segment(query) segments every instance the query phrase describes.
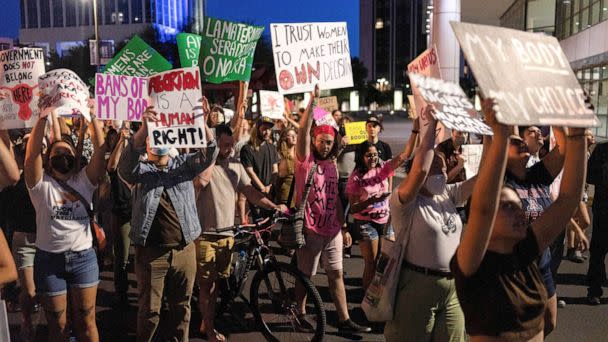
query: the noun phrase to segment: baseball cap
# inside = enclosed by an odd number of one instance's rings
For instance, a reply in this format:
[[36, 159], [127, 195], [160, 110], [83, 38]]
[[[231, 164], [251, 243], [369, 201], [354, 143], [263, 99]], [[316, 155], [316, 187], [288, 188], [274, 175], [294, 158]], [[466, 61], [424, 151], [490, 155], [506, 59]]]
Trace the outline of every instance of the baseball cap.
[[367, 118], [366, 123], [373, 123], [378, 124], [382, 129], [383, 127], [382, 122], [376, 115], [372, 114]]

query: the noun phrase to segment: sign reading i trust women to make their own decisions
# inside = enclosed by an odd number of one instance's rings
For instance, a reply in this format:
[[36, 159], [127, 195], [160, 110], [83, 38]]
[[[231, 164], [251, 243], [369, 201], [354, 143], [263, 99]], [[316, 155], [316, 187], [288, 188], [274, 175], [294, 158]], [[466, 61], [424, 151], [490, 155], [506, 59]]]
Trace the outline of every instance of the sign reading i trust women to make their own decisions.
[[36, 48], [21, 48], [2, 51], [0, 53], [0, 95], [5, 95], [0, 97], [0, 128], [5, 129], [14, 129], [28, 127], [32, 127], [38, 118], [40, 112], [37, 106], [39, 97], [38, 94], [38, 77], [45, 73], [44, 60], [44, 53], [42, 49]]
[[592, 111], [585, 106], [585, 96], [557, 40], [550, 36], [490, 26], [456, 22], [451, 22], [452, 26], [469, 65], [485, 97], [495, 98], [501, 108], [496, 117], [501, 123], [513, 125], [550, 125], [587, 127], [594, 126], [599, 122]]
[[90, 121], [89, 94], [88, 86], [81, 80], [77, 74], [68, 69], [55, 69], [44, 74], [39, 77], [38, 81], [40, 92], [40, 97], [38, 103], [39, 109], [43, 112], [47, 109], [51, 109], [55, 110], [57, 115], [64, 116], [77, 116], [82, 115], [88, 121]]
[[473, 105], [468, 99], [459, 85], [439, 79], [409, 73], [409, 78], [415, 88], [427, 104], [432, 104], [435, 109], [434, 117], [447, 127], [459, 131], [487, 135], [492, 135], [491, 128], [481, 121]]
[[313, 90], [317, 83], [321, 89], [332, 89], [352, 87], [353, 83], [347, 27], [346, 22], [330, 22], [322, 23], [270, 24], [275, 70], [279, 93], [288, 94], [308, 92]]
[[149, 140], [151, 147], [170, 146], [180, 148], [192, 147], [197, 148], [206, 146], [206, 140], [203, 115], [198, 102], [202, 97], [200, 72], [198, 67], [191, 67], [166, 71], [149, 77], [149, 94], [158, 116], [159, 122], [148, 122]]
[[99, 119], [106, 120], [141, 121], [141, 117], [147, 106], [149, 101], [148, 90], [148, 77], [141, 77], [96, 73], [95, 84], [96, 112]]

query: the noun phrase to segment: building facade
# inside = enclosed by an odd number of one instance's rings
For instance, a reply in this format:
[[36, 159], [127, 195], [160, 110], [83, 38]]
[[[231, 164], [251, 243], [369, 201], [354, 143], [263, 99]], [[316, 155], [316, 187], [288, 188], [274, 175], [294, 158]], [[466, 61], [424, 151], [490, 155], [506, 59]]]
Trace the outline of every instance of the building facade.
[[20, 0], [21, 26], [19, 36], [21, 44], [35, 45], [44, 48], [48, 53], [52, 50], [61, 55], [72, 47], [81, 44], [94, 37], [94, 27], [93, 4], [97, 3], [97, 21], [99, 28], [100, 39], [112, 42], [119, 42], [129, 38], [151, 26], [157, 29], [161, 40], [171, 40], [187, 25], [192, 22], [195, 28], [202, 22], [205, 5], [205, 0]]
[[427, 9], [427, 0], [360, 0], [360, 59], [368, 70], [367, 80], [386, 84], [390, 88], [400, 88], [405, 86], [405, 72], [407, 64], [427, 48], [427, 35], [430, 28], [428, 18], [430, 13]]
[[516, 0], [510, 8], [501, 16], [501, 26], [534, 32], [542, 32], [556, 36], [576, 75], [583, 88], [590, 96], [600, 121], [601, 125], [594, 129], [596, 135], [603, 138], [608, 138], [608, 0]]

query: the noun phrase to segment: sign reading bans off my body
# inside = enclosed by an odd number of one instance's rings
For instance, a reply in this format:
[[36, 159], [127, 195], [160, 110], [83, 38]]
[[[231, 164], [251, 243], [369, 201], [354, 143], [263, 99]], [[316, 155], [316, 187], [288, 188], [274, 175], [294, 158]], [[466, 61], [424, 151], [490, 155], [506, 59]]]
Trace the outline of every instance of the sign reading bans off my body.
[[279, 92], [285, 94], [302, 93], [312, 91], [317, 83], [323, 89], [332, 89], [353, 87], [353, 83], [347, 27], [345, 22], [320, 23], [271, 24], [271, 35], [275, 70]]
[[490, 26], [456, 22], [451, 22], [452, 26], [465, 56], [485, 97], [496, 99], [500, 107], [497, 118], [501, 123], [515, 125], [550, 125], [588, 127], [597, 125], [598, 121], [592, 110], [585, 107], [585, 96], [557, 40], [546, 35]]
[[441, 80], [416, 74], [408, 74], [410, 80], [423, 98], [427, 104], [432, 104], [435, 108], [435, 118], [441, 122], [447, 127], [459, 131], [487, 135], [492, 135], [491, 128], [481, 121], [478, 117], [473, 105], [467, 98], [465, 94], [459, 85]]
[[197, 148], [206, 146], [206, 140], [203, 115], [198, 102], [202, 97], [200, 74], [199, 68], [194, 67], [171, 70], [157, 74], [149, 78], [149, 92], [152, 102], [158, 115], [159, 121], [155, 122], [148, 122], [148, 128], [151, 147], [169, 146], [179, 148], [192, 147]]

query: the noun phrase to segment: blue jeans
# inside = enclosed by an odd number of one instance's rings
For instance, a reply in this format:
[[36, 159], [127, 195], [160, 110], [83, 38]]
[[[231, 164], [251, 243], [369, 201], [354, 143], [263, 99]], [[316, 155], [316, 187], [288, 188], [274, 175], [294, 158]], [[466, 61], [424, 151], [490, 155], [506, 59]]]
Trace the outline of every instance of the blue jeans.
[[61, 295], [67, 293], [68, 287], [77, 288], [86, 288], [98, 285], [99, 281], [99, 271], [96, 254], [94, 250], [91, 248], [86, 250], [75, 252], [69, 251], [61, 253], [52, 253], [37, 249], [34, 262], [34, 279], [37, 293], [42, 295], [51, 296]]

